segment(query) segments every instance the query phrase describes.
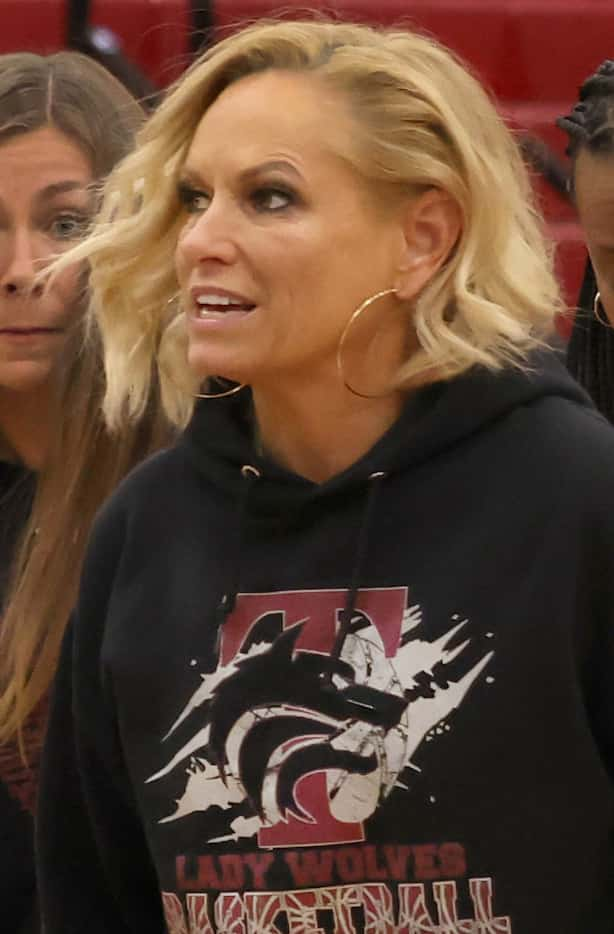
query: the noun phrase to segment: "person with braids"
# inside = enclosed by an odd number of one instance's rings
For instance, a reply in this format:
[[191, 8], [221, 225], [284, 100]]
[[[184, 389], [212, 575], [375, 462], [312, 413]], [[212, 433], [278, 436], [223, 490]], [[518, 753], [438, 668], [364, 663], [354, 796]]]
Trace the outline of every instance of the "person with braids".
[[568, 155], [572, 158], [571, 186], [580, 221], [584, 231], [589, 255], [568, 350], [568, 366], [572, 374], [588, 392], [599, 409], [610, 421], [614, 423], [614, 60], [606, 60], [582, 86], [578, 102], [569, 115], [558, 119], [556, 124], [569, 135]]

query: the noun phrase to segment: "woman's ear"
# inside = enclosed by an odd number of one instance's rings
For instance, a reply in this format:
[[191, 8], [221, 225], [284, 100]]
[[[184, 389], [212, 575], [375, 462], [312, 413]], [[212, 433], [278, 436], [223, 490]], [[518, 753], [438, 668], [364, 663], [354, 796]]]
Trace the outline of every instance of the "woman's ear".
[[404, 239], [400, 261], [398, 265], [395, 286], [399, 299], [414, 299], [418, 295], [449, 257], [459, 238], [462, 228], [462, 218], [460, 206], [448, 193], [439, 189], [431, 188], [410, 203], [406, 209], [403, 220], [403, 231]]

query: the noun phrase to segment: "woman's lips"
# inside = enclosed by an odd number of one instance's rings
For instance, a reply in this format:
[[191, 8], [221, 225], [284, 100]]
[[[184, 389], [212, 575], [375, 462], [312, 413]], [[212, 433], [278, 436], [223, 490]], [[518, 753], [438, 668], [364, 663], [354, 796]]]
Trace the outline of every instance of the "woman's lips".
[[53, 337], [63, 334], [63, 329], [57, 328], [33, 327], [22, 327], [16, 328], [0, 328], [0, 337], [6, 337], [17, 340], [25, 340], [43, 337]]
[[255, 306], [243, 308], [238, 308], [235, 306], [223, 311], [216, 309], [204, 307], [197, 307], [194, 312], [190, 317], [190, 323], [198, 330], [203, 329], [208, 330], [213, 328], [230, 326], [238, 322], [251, 315], [255, 309]]

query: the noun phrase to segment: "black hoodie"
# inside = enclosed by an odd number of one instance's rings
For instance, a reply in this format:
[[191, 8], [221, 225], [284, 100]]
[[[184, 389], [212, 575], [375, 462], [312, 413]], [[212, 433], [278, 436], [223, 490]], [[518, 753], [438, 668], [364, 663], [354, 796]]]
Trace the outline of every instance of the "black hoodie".
[[[21, 934], [36, 930], [35, 899], [34, 831], [32, 813], [34, 801], [34, 783], [31, 771], [24, 765], [16, 741], [0, 746], [0, 906], [0, 931]], [[4, 604], [18, 541], [30, 513], [35, 489], [36, 476], [20, 464], [0, 460], [0, 613]], [[37, 718], [33, 717], [25, 731], [27, 744], [31, 734], [36, 733]], [[29, 748], [31, 766], [34, 758]], [[37, 737], [40, 750], [40, 732]]]
[[614, 328], [604, 323], [604, 313], [602, 308], [597, 315], [595, 308], [595, 299], [597, 292], [597, 284], [591, 261], [589, 256], [586, 263], [584, 276], [578, 299], [573, 328], [567, 349], [567, 366], [572, 375], [585, 389], [598, 409], [610, 422], [614, 424]]
[[152, 458], [129, 477], [99, 516], [87, 558], [80, 602], [63, 648], [44, 763], [38, 840], [46, 934], [212, 934], [295, 934], [322, 931], [349, 934], [613, 934], [614, 924], [614, 433], [554, 358], [544, 357], [528, 375], [510, 369], [495, 375], [480, 369], [415, 394], [389, 432], [352, 467], [319, 487], [257, 457], [252, 440], [249, 393], [201, 404], [177, 448]]

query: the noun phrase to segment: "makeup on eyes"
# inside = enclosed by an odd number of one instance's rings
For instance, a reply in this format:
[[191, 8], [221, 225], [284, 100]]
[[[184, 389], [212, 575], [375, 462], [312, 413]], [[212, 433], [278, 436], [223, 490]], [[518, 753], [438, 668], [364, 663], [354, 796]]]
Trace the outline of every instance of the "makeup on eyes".
[[[289, 182], [289, 178], [299, 183], [303, 180], [300, 171], [291, 163], [284, 159], [274, 159], [259, 164], [237, 173], [230, 186], [238, 192], [243, 199], [251, 200], [254, 205], [267, 213], [280, 212], [291, 206], [300, 204], [303, 200], [296, 185]], [[200, 173], [186, 165], [178, 184], [178, 198], [187, 211], [198, 211], [197, 203], [199, 198], [210, 201], [212, 197], [211, 190], [205, 183]], [[266, 200], [274, 201], [275, 196], [281, 203], [266, 207]], [[202, 205], [200, 209], [205, 210], [207, 205]]]
[[[270, 181], [267, 183], [262, 183], [256, 186], [250, 193], [250, 198], [255, 205], [263, 210], [274, 213], [283, 210], [296, 204], [299, 200], [294, 190], [289, 187], [278, 182]], [[273, 205], [275, 199], [282, 202], [281, 204]], [[269, 205], [266, 204], [268, 198]]]
[[[250, 184], [248, 189], [242, 194], [243, 198], [251, 203], [257, 211], [275, 214], [297, 204], [300, 200], [296, 192], [288, 185], [273, 181]], [[180, 182], [177, 189], [179, 201], [188, 213], [196, 213], [206, 210], [213, 198], [210, 194], [185, 182]]]
[[[177, 187], [177, 194], [180, 202], [185, 209], [191, 213], [198, 210], [197, 203], [199, 198], [207, 199], [210, 195], [198, 188], [194, 187], [191, 183], [186, 180], [179, 180]], [[204, 206], [199, 209], [204, 211]]]

